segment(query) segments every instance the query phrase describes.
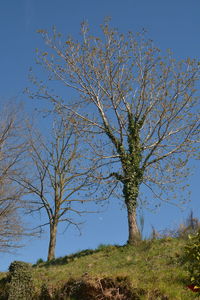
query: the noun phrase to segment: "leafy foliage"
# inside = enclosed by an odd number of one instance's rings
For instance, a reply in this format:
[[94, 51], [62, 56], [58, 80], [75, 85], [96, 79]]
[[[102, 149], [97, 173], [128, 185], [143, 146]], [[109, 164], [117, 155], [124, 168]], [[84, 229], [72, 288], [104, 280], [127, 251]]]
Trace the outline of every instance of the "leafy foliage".
[[189, 235], [189, 241], [185, 248], [185, 262], [186, 260], [188, 270], [190, 274], [190, 278], [192, 283], [198, 289], [200, 289], [200, 230], [198, 230], [197, 234]]
[[12, 262], [9, 268], [9, 272], [8, 279], [9, 282], [8, 287], [8, 300], [15, 300], [19, 299], [21, 300], [32, 299], [34, 291], [34, 287], [33, 286], [31, 269], [30, 264], [23, 262], [19, 261], [15, 261], [13, 262]]

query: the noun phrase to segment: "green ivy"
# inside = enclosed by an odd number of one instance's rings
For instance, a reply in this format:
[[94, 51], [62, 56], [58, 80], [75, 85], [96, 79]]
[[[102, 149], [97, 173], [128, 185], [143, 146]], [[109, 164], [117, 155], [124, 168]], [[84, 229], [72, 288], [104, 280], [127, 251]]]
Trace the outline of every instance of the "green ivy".
[[189, 240], [185, 248], [185, 254], [184, 258], [187, 265], [187, 268], [190, 274], [190, 278], [191, 282], [196, 288], [200, 288], [200, 229], [196, 234], [190, 235], [189, 236]]
[[31, 272], [31, 269], [30, 264], [23, 262], [19, 261], [15, 261], [13, 262], [12, 262], [9, 268], [8, 283], [8, 300], [29, 300], [33, 298], [34, 290]]

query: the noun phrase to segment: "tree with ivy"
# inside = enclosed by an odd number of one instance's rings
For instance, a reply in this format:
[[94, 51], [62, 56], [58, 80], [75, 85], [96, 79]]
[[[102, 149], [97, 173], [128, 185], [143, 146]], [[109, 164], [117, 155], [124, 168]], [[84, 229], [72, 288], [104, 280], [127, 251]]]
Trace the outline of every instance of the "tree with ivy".
[[[33, 77], [34, 84], [38, 85], [37, 92], [32, 91], [32, 96], [49, 100], [53, 103], [58, 113], [71, 112], [76, 116], [76, 126], [80, 128], [80, 134], [85, 135], [85, 139], [91, 151], [91, 159], [95, 160], [97, 168], [96, 177], [109, 188], [110, 195], [115, 198], [122, 194], [127, 211], [129, 232], [128, 243], [133, 244], [137, 241], [139, 233], [136, 218], [137, 208], [139, 203], [141, 190], [146, 187], [152, 194], [152, 198], [168, 202], [177, 188], [177, 184], [183, 186], [188, 175], [188, 162], [197, 150], [199, 139], [199, 109], [196, 88], [199, 77], [199, 63], [195, 60], [189, 58], [177, 62], [170, 51], [164, 57], [151, 40], [146, 39], [146, 33], [134, 34], [130, 32], [126, 35], [120, 33], [115, 29], [111, 28], [110, 23], [106, 21], [101, 27], [102, 32], [97, 36], [90, 35], [89, 27], [85, 22], [81, 27], [81, 39], [76, 41], [73, 37], [64, 38], [54, 30], [52, 35], [43, 30], [39, 31], [43, 36], [47, 49], [38, 53], [38, 63], [42, 65], [48, 73], [51, 84], [55, 81], [63, 85], [66, 89], [66, 95], [53, 93], [43, 84]], [[75, 101], [69, 100], [68, 93], [70, 89], [78, 93]]]

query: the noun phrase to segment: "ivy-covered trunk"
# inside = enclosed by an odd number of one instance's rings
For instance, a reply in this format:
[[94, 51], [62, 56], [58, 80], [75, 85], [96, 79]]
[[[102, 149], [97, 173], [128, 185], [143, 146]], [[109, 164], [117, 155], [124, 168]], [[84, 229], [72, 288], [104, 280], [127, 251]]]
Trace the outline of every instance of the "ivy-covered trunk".
[[50, 225], [50, 238], [48, 252], [48, 261], [49, 261], [55, 258], [55, 251], [56, 243], [57, 227], [57, 222], [52, 222]]
[[124, 187], [123, 188], [123, 192], [127, 209], [128, 221], [128, 229], [129, 231], [128, 244], [135, 244], [140, 238], [140, 232], [138, 228], [137, 223], [136, 213], [139, 191], [139, 189], [142, 182], [144, 171], [141, 167], [142, 153], [143, 147], [142, 149], [140, 138], [140, 130], [143, 124], [143, 118], [139, 122], [137, 117], [133, 115], [133, 113], [128, 109], [128, 134], [127, 138], [128, 144], [128, 150], [125, 154], [125, 150], [121, 155], [122, 159], [122, 164], [124, 176], [123, 183]]
[[133, 245], [137, 243], [140, 238], [140, 232], [138, 228], [137, 221], [136, 211], [137, 205], [137, 201], [139, 190], [139, 184], [136, 184], [136, 182], [129, 182], [124, 184], [123, 192], [127, 209], [128, 223], [128, 239], [127, 243]]

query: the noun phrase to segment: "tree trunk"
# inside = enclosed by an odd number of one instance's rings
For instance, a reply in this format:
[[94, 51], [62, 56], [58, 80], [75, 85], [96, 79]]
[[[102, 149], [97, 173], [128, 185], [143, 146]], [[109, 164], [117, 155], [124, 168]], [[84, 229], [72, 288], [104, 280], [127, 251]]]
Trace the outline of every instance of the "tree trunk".
[[140, 236], [140, 232], [137, 225], [136, 214], [136, 208], [134, 207], [128, 207], [127, 205], [128, 222], [128, 227], [129, 235], [127, 243], [131, 245], [135, 245], [141, 238]]
[[48, 258], [47, 260], [49, 261], [55, 258], [55, 251], [56, 243], [57, 227], [57, 223], [54, 223], [50, 224], [50, 238], [48, 252]]
[[133, 245], [135, 244], [141, 239], [140, 232], [137, 225], [136, 213], [137, 201], [139, 190], [139, 184], [137, 184], [134, 182], [133, 182], [128, 181], [124, 183], [123, 192], [127, 209], [128, 225], [128, 230], [129, 234], [127, 243]]

